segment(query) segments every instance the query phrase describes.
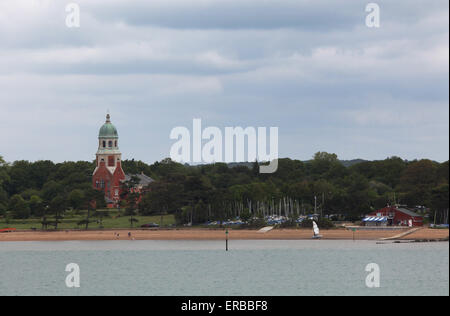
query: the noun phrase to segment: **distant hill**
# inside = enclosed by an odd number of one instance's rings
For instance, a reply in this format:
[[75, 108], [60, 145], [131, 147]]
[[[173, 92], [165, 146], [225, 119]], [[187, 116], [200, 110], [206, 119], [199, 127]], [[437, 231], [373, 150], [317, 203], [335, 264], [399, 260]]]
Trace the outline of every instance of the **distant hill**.
[[[350, 160], [339, 160], [340, 163], [346, 167], [350, 167], [357, 164], [365, 162], [368, 162], [368, 160], [360, 159], [354, 159]], [[305, 163], [309, 163], [313, 161], [311, 160], [302, 161]]]
[[[368, 160], [360, 159], [355, 159], [351, 160], [340, 160], [341, 163], [346, 167], [350, 167], [357, 164], [365, 162], [369, 161]], [[229, 163], [227, 164], [229, 168], [231, 168], [243, 166], [250, 168], [252, 168], [253, 164], [253, 162], [232, 162], [234, 163]], [[204, 164], [190, 164], [191, 167], [192, 166], [197, 166], [206, 165]], [[305, 163], [311, 162], [311, 160], [306, 160], [308, 161], [302, 161]], [[189, 164], [185, 164], [188, 165], [190, 165]]]
[[341, 163], [346, 167], [350, 167], [357, 164], [365, 162], [367, 162], [367, 160], [359, 159], [355, 159], [351, 160], [340, 160]]
[[228, 167], [231, 168], [243, 166], [245, 166], [249, 168], [252, 168], [253, 164], [253, 162], [235, 162], [231, 163], [228, 163]]

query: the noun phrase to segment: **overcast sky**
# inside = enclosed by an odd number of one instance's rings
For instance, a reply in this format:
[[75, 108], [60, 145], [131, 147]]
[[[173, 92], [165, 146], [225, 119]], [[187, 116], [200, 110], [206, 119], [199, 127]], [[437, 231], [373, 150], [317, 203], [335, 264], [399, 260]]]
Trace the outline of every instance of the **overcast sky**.
[[81, 9], [81, 28], [67, 28], [65, 7], [70, 0], [0, 0], [0, 153], [7, 161], [48, 159], [59, 162], [67, 160], [94, 160], [97, 147], [97, 136], [108, 109], [118, 130], [124, 159], [139, 159], [149, 163], [168, 157], [173, 141], [169, 139], [170, 130], [177, 126], [185, 126], [192, 130], [192, 119], [201, 118], [204, 126], [279, 127], [279, 156], [307, 160], [317, 151], [335, 152], [342, 159], [362, 158], [374, 160], [396, 155], [406, 159], [427, 158], [442, 161], [449, 159], [449, 4], [447, 0], [406, 0], [375, 1], [381, 7], [381, 28], [367, 28], [365, 6], [371, 1], [264, 0], [76, 0]]

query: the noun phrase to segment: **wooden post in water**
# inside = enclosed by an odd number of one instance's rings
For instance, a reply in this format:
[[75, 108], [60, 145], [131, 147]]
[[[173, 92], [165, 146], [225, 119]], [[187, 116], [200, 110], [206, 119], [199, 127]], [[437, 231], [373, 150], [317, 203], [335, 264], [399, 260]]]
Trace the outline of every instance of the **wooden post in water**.
[[228, 229], [226, 229], [226, 251], [228, 251], [228, 233], [229, 235]]

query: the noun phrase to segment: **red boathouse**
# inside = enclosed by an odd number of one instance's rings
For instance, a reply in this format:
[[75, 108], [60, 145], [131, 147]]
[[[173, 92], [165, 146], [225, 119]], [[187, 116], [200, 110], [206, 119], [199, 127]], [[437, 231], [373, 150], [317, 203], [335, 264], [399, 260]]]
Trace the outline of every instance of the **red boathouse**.
[[367, 215], [369, 217], [386, 217], [388, 222], [387, 225], [390, 226], [404, 226], [419, 227], [423, 226], [423, 216], [418, 214], [413, 211], [403, 207], [388, 206], [384, 208], [373, 212]]

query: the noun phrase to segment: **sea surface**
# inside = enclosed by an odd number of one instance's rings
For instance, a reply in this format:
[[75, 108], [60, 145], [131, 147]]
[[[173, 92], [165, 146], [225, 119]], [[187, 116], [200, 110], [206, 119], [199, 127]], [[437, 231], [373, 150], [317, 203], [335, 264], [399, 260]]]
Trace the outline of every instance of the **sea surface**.
[[[0, 242], [0, 296], [21, 295], [121, 295], [240, 296], [329, 295], [362, 295], [367, 296], [390, 295], [449, 295], [449, 243], [389, 243], [379, 244], [375, 241], [328, 241], [324, 240], [292, 241], [259, 240], [255, 241], [229, 241], [230, 250], [225, 252], [225, 242], [217, 241], [83, 241], [61, 242]], [[66, 266], [70, 263], [76, 263], [80, 269], [80, 288], [70, 288], [66, 287]], [[380, 269], [380, 288], [371, 288], [366, 285], [367, 272], [366, 265], [376, 263]]]

